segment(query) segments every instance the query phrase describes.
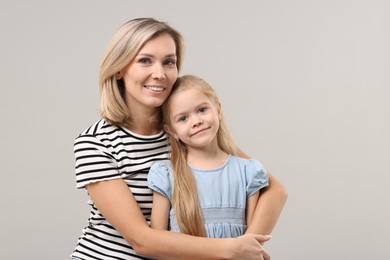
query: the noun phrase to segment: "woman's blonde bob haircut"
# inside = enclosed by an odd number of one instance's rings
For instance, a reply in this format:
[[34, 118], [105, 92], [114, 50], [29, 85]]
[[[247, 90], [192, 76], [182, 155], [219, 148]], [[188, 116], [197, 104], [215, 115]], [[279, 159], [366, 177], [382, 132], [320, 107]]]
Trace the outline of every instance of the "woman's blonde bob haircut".
[[99, 77], [99, 82], [101, 94], [101, 100], [100, 111], [102, 118], [114, 125], [131, 125], [131, 119], [125, 99], [125, 87], [122, 79], [116, 80], [116, 74], [130, 64], [143, 46], [150, 40], [161, 34], [166, 33], [172, 37], [175, 43], [177, 60], [176, 65], [179, 72], [182, 63], [184, 48], [183, 38], [180, 33], [164, 22], [158, 21], [152, 18], [138, 18], [129, 21], [122, 25], [113, 37], [104, 54], [100, 68]]

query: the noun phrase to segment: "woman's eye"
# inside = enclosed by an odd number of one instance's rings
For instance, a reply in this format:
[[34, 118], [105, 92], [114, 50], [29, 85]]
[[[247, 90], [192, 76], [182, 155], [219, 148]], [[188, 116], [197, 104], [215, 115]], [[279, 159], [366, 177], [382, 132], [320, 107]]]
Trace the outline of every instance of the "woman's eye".
[[141, 58], [140, 60], [139, 58], [139, 63], [145, 64], [149, 64], [150, 63], [150, 59], [146, 58]]
[[164, 63], [164, 65], [173, 66], [177, 65], [176, 64], [176, 61], [174, 60], [166, 60]]

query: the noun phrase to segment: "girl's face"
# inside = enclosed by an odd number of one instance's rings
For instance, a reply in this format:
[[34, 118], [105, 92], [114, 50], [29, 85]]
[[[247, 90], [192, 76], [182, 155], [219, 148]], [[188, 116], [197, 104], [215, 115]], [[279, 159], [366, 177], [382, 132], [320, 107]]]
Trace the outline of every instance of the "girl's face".
[[176, 65], [176, 47], [173, 38], [168, 34], [164, 33], [150, 40], [144, 45], [131, 63], [121, 71], [117, 78], [118, 79], [122, 78], [124, 82], [126, 94], [125, 100], [131, 111], [139, 111], [145, 109], [154, 109], [162, 105], [169, 95], [173, 85], [177, 78], [178, 72]]
[[171, 127], [166, 130], [172, 134], [176, 138], [178, 138], [187, 145], [188, 149], [195, 148], [210, 148], [210, 145], [218, 145], [216, 135], [219, 129], [220, 113], [220, 105], [216, 106], [206, 95], [197, 89], [193, 88], [190, 88], [174, 94], [171, 98], [169, 106]]

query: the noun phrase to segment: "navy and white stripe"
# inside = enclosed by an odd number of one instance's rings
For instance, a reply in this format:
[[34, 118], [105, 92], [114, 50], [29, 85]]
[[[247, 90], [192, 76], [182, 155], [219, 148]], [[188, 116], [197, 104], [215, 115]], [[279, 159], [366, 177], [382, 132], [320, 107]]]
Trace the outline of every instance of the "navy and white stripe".
[[[87, 184], [100, 181], [122, 178], [126, 183], [133, 194], [147, 221], [149, 221], [151, 212], [152, 202], [152, 191], [148, 188], [147, 181], [147, 175], [152, 164], [156, 161], [166, 160], [168, 152], [167, 137], [164, 132], [153, 136], [143, 136], [135, 134], [126, 129], [112, 125], [102, 119], [90, 127], [76, 138], [74, 145], [74, 150], [76, 162], [76, 188], [84, 188]], [[148, 259], [136, 254], [133, 249], [122, 237], [108, 222], [90, 200], [91, 212], [87, 227], [83, 229], [83, 234], [80, 238], [72, 256], [84, 259]]]

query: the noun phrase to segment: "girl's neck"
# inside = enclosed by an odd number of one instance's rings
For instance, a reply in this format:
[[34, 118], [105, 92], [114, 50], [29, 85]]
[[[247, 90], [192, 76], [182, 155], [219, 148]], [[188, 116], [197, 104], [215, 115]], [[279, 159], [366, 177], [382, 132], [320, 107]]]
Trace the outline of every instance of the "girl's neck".
[[188, 153], [187, 158], [188, 163], [197, 168], [204, 169], [210, 169], [218, 167], [225, 163], [226, 159], [228, 158], [228, 154], [222, 150], [221, 150], [218, 145], [217, 147], [213, 149], [207, 148], [209, 149], [193, 149], [195, 148], [188, 149]]

